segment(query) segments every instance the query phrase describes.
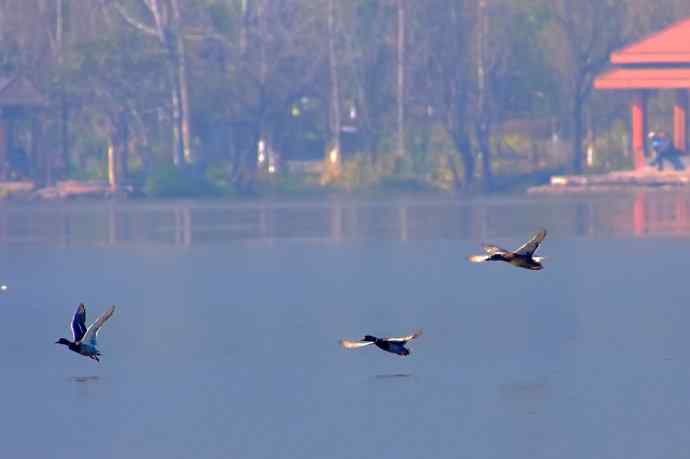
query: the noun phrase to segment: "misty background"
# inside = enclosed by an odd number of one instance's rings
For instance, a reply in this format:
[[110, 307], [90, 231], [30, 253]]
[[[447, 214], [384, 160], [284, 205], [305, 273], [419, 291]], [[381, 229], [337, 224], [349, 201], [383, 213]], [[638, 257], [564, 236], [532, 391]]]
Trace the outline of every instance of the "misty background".
[[[628, 136], [627, 93], [592, 91], [592, 79], [606, 67], [610, 52], [689, 15], [690, 6], [683, 0], [429, 0], [425, 1], [375, 0], [8, 0], [0, 1], [0, 72], [28, 76], [47, 99], [39, 116], [42, 129], [40, 149], [46, 152], [49, 171], [36, 178], [47, 185], [62, 179], [108, 179], [107, 156], [112, 155], [118, 186], [135, 188], [150, 196], [213, 196], [239, 193], [390, 189], [394, 191], [439, 190], [515, 190], [546, 181], [550, 174], [628, 168], [632, 164]], [[668, 128], [669, 118], [661, 114], [650, 128]], [[651, 109], [663, 105], [664, 93], [651, 100]], [[30, 142], [30, 135], [19, 133], [18, 144]]]

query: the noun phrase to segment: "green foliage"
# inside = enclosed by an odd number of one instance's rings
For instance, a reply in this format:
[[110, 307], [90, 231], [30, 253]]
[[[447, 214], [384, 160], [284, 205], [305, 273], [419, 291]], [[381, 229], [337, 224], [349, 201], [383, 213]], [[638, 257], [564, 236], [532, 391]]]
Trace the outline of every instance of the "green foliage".
[[544, 5], [527, 4], [523, 5], [518, 4], [495, 16], [497, 23], [493, 27], [500, 32], [500, 49], [501, 62], [493, 78], [494, 98], [499, 101], [500, 109], [507, 119], [527, 116], [539, 117], [558, 113], [559, 89], [557, 78], [551, 70], [548, 58], [541, 44], [544, 32], [552, 19], [549, 9]]
[[147, 178], [144, 188], [144, 192], [148, 197], [165, 198], [194, 198], [217, 197], [223, 195], [223, 190], [210, 179], [205, 172], [196, 167], [182, 167], [166, 166], [156, 170]]
[[412, 176], [385, 176], [387, 177], [382, 177], [378, 184], [377, 189], [382, 192], [401, 193], [413, 193], [437, 191], [439, 190], [430, 183], [418, 177]]
[[360, 190], [371, 187], [375, 183], [378, 173], [374, 170], [374, 166], [371, 160], [367, 155], [359, 154], [350, 159], [344, 161], [342, 174], [340, 178], [337, 182], [339, 186], [349, 191]]
[[593, 173], [614, 170], [624, 170], [633, 168], [633, 156], [625, 153], [631, 149], [627, 142], [629, 141], [627, 123], [620, 121], [612, 125], [609, 130], [601, 134], [597, 139], [594, 145], [594, 161], [592, 167], [588, 170]]

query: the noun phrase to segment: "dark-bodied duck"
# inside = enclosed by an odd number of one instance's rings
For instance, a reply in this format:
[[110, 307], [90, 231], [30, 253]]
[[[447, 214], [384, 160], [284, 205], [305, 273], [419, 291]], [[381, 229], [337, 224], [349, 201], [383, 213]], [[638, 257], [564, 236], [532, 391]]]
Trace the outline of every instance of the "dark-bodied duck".
[[532, 256], [546, 236], [546, 229], [540, 229], [529, 241], [519, 248], [514, 251], [510, 251], [493, 245], [483, 245], [482, 247], [486, 253], [485, 255], [477, 255], [469, 256], [468, 260], [475, 263], [479, 263], [487, 261], [502, 261], [507, 262], [514, 266], [532, 270], [539, 270], [543, 269], [542, 261], [545, 257]]
[[422, 334], [421, 329], [407, 336], [399, 337], [390, 337], [378, 338], [371, 335], [367, 335], [357, 341], [348, 340], [344, 339], [340, 340], [341, 346], [347, 349], [354, 349], [367, 346], [374, 344], [379, 348], [385, 351], [397, 354], [402, 356], [406, 356], [410, 354], [410, 350], [404, 346], [409, 342]]
[[73, 341], [61, 337], [56, 343], [66, 345], [70, 350], [100, 362], [99, 357], [101, 354], [97, 347], [97, 337], [101, 327], [114, 314], [115, 306], [112, 306], [107, 310], [94, 322], [87, 328], [85, 324], [86, 318], [86, 312], [84, 304], [79, 304], [71, 323], [71, 327], [73, 335]]

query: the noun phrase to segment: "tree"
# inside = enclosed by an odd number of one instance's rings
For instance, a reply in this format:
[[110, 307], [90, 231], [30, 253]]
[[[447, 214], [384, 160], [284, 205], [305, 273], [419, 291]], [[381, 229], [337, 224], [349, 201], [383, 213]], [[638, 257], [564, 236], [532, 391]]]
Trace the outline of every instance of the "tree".
[[476, 74], [476, 104], [475, 133], [482, 162], [482, 170], [485, 189], [491, 189], [493, 182], [491, 164], [491, 146], [490, 142], [491, 128], [491, 89], [489, 83], [490, 59], [488, 46], [489, 34], [490, 33], [487, 0], [478, 0], [477, 16], [475, 66]]
[[173, 124], [173, 161], [176, 166], [184, 162], [191, 163], [193, 159], [191, 145], [189, 95], [184, 38], [179, 0], [143, 0], [140, 4], [146, 8], [148, 14], [152, 19], [152, 23], [138, 18], [130, 12], [123, 0], [112, 0], [111, 5], [122, 20], [137, 31], [156, 38], [165, 52], [167, 72], [170, 86], [170, 96]]
[[563, 73], [560, 74], [565, 84], [565, 92], [569, 101], [568, 108], [571, 136], [572, 166], [574, 173], [581, 173], [583, 169], [584, 107], [591, 93], [593, 80], [607, 65], [611, 52], [620, 47], [626, 42], [625, 26], [627, 5], [619, 0], [555, 0], [553, 4], [553, 17], [562, 36], [562, 40], [551, 42], [561, 44], [551, 49], [555, 67]]
[[470, 46], [473, 29], [473, 24], [468, 13], [469, 7], [464, 0], [434, 0], [427, 10], [429, 14], [424, 18], [428, 28], [430, 24], [435, 24], [437, 33], [428, 35], [427, 51], [429, 57], [422, 62], [428, 64], [429, 70], [428, 74], [432, 82], [429, 87], [438, 89], [429, 96], [438, 111], [441, 122], [454, 144], [463, 164], [463, 179], [459, 180], [459, 173], [451, 163], [451, 169], [455, 177], [455, 186], [469, 186], [473, 185], [476, 169], [476, 162], [470, 139], [471, 118], [467, 110], [471, 89], [472, 79], [468, 68], [471, 61], [471, 50]]
[[328, 0], [328, 50], [329, 72], [330, 95], [329, 102], [329, 124], [331, 144], [326, 161], [330, 169], [336, 172], [341, 162], [341, 115], [340, 92], [340, 81], [338, 69], [338, 59], [336, 53], [336, 44], [337, 34], [336, 17], [335, 0]]
[[[253, 188], [257, 170], [257, 147], [261, 141], [270, 146], [276, 146], [278, 138], [284, 134], [280, 131], [302, 102], [317, 100], [327, 103], [330, 99], [329, 88], [328, 42], [322, 39], [328, 35], [327, 4], [324, 0], [315, 5], [313, 0], [256, 0], [251, 2], [223, 3], [218, 2], [207, 10], [205, 21], [197, 34], [200, 42], [196, 49], [204, 49], [202, 45], [217, 44], [223, 62], [209, 73], [209, 58], [197, 58], [195, 67], [198, 72], [192, 76], [206, 82], [214, 81], [216, 86], [200, 88], [205, 96], [228, 101], [215, 113], [229, 129], [233, 148], [229, 180], [246, 191]], [[323, 135], [328, 136], [328, 124], [324, 121]]]
[[399, 161], [404, 159], [406, 155], [405, 150], [405, 140], [406, 136], [405, 129], [405, 107], [406, 99], [405, 95], [406, 85], [405, 77], [406, 65], [406, 42], [405, 38], [406, 24], [406, 0], [396, 0], [397, 15], [396, 54], [397, 57], [396, 62], [396, 80], [397, 84], [396, 89], [396, 105], [397, 111], [396, 115], [397, 133], [397, 145], [396, 152]]

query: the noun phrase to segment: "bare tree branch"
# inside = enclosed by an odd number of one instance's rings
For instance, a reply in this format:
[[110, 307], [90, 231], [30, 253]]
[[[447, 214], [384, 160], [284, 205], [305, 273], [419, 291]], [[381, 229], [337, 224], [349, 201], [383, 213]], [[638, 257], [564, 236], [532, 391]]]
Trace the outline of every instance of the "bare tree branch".
[[148, 35], [160, 37], [159, 32], [155, 29], [147, 25], [131, 16], [128, 12], [125, 7], [115, 0], [110, 3], [118, 14], [121, 19], [134, 28], [139, 31]]

